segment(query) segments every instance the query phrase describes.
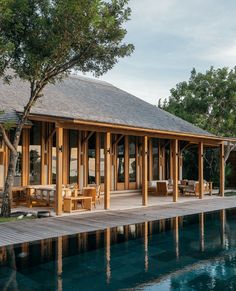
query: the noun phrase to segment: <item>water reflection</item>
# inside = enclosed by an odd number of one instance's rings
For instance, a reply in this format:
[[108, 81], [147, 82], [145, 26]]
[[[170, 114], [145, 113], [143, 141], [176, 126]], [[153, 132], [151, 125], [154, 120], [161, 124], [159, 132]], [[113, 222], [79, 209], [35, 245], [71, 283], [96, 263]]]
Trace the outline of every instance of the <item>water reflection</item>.
[[236, 210], [222, 210], [218, 212], [206, 214], [202, 213], [193, 216], [179, 217], [134, 225], [121, 226], [91, 233], [85, 233], [45, 240], [35, 243], [25, 243], [14, 247], [12, 246], [0, 248], [0, 290], [67, 290], [71, 288], [75, 290], [88, 290], [93, 289], [100, 290], [109, 289], [116, 290], [124, 288], [131, 288], [144, 289], [153, 285], [158, 290], [165, 285], [174, 290], [189, 284], [193, 288], [199, 288], [199, 275], [207, 291], [209, 286], [214, 289], [213, 282], [217, 273], [223, 279], [226, 274], [228, 279], [232, 277], [230, 271], [236, 270], [235, 234], [236, 228], [235, 224]]

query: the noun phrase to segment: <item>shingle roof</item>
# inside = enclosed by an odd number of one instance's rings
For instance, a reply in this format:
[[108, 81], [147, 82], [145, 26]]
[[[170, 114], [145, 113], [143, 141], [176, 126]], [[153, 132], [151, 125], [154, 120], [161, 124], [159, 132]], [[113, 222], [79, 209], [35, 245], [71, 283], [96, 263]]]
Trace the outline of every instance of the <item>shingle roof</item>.
[[[211, 134], [173, 115], [162, 110], [157, 107], [146, 102], [108, 83], [83, 77], [71, 76], [66, 78], [61, 82], [54, 85], [50, 84], [45, 88], [43, 97], [37, 101], [32, 110], [32, 114], [39, 114], [74, 119], [109, 123], [113, 124], [130, 126], [149, 129], [204, 135], [211, 135]], [[29, 95], [29, 84], [18, 79], [14, 79], [10, 85], [4, 84], [0, 81], [0, 110], [4, 110], [10, 114], [14, 114], [14, 110], [21, 113]]]

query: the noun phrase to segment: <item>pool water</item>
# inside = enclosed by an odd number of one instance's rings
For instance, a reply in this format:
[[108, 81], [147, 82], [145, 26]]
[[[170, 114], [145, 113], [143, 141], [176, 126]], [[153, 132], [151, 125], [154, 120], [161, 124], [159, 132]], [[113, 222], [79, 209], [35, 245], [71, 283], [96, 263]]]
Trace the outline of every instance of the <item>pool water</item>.
[[38, 242], [0, 248], [0, 290], [125, 290], [222, 290], [236, 290], [236, 209], [230, 209], [210, 213], [179, 217], [134, 225], [124, 226], [95, 232], [44, 240]]

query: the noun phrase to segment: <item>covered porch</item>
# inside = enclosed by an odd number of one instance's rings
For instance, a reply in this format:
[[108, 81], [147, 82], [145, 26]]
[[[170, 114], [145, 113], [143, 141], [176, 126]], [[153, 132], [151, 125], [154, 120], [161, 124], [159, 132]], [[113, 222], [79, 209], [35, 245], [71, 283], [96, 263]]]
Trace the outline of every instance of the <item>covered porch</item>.
[[[157, 132], [153, 130], [122, 129], [117, 126], [109, 127], [65, 121], [61, 122], [41, 121], [34, 116], [32, 120], [33, 126], [23, 130], [23, 137], [19, 149], [18, 170], [16, 180], [19, 184], [15, 185], [15, 189], [26, 194], [26, 205], [38, 210], [40, 200], [45, 200], [44, 206], [48, 207], [59, 216], [65, 211], [65, 200], [72, 200], [81, 201], [81, 196], [85, 196], [83, 190], [89, 186], [93, 188], [99, 186], [100, 200], [91, 205], [91, 210], [96, 211], [111, 209], [127, 209], [145, 206], [164, 205], [171, 202], [192, 201], [210, 197], [213, 185], [204, 180], [204, 149], [211, 147], [219, 149], [220, 172], [219, 183], [220, 187], [213, 193], [224, 197], [224, 143], [218, 138], [195, 135], [178, 134], [171, 132]], [[187, 179], [183, 175], [184, 162], [183, 149], [190, 146], [194, 146], [197, 152], [198, 160], [194, 166], [197, 170], [197, 178], [191, 177]], [[7, 148], [4, 153], [4, 169], [7, 169]], [[158, 187], [161, 183], [166, 185], [167, 192], [161, 191]], [[193, 192], [187, 193], [184, 189], [189, 189], [191, 180]], [[77, 188], [77, 194], [72, 193], [73, 186]], [[42, 197], [37, 199], [39, 192]], [[29, 197], [32, 201], [30, 206]]]

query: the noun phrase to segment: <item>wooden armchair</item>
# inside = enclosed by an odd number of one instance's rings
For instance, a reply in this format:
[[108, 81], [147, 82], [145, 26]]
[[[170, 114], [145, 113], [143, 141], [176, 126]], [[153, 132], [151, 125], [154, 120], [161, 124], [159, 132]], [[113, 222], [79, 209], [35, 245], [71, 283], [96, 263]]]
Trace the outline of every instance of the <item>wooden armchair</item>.
[[91, 197], [92, 199], [91, 203], [94, 207], [95, 209], [96, 207], [96, 194], [97, 196], [96, 188], [94, 187], [89, 187], [91, 188], [86, 187], [84, 188], [83, 189], [83, 195], [87, 197]]
[[197, 181], [189, 181], [188, 183], [188, 187], [184, 188], [183, 192], [185, 192], [182, 194], [186, 195], [186, 194], [190, 195], [192, 194], [196, 196], [199, 196], [199, 182]]
[[88, 184], [88, 187], [94, 187], [96, 190], [96, 203], [97, 201], [100, 205], [101, 201], [101, 185], [93, 184]]
[[161, 196], [168, 196], [169, 194], [173, 194], [173, 189], [168, 187], [168, 182], [166, 181], [157, 181], [157, 194]]

